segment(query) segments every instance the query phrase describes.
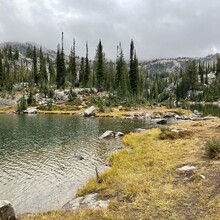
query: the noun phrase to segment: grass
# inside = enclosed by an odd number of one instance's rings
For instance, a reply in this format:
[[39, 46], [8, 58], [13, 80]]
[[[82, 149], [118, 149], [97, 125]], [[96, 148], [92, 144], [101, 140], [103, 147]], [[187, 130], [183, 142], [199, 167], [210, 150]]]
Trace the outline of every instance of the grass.
[[212, 139], [208, 141], [205, 145], [207, 154], [209, 158], [213, 158], [220, 159], [220, 139], [218, 138], [214, 138], [216, 139]]
[[[21, 216], [21, 220], [43, 219], [47, 220], [52, 219], [118, 219], [134, 220], [136, 219], [163, 220], [191, 220], [195, 219], [202, 220], [220, 220], [220, 169], [218, 161], [207, 159], [205, 152], [205, 143], [212, 138], [219, 135], [219, 131], [216, 127], [220, 120], [211, 120], [213, 121], [191, 122], [187, 122], [175, 125], [174, 129], [185, 128], [191, 131], [191, 135], [172, 139], [160, 140], [161, 129], [157, 128], [140, 133], [132, 133], [125, 136], [123, 140], [125, 147], [121, 150], [112, 154], [108, 163], [113, 167], [99, 176], [100, 178], [99, 184], [95, 179], [91, 179], [85, 186], [78, 191], [78, 195], [84, 195], [93, 192], [98, 192], [101, 199], [110, 199], [110, 204], [107, 209], [95, 211], [91, 210], [83, 210], [74, 213], [68, 212], [60, 212], [56, 211], [52, 212]], [[188, 172], [180, 172], [175, 169], [185, 165], [194, 165], [198, 169]], [[200, 176], [205, 176], [205, 179]]]

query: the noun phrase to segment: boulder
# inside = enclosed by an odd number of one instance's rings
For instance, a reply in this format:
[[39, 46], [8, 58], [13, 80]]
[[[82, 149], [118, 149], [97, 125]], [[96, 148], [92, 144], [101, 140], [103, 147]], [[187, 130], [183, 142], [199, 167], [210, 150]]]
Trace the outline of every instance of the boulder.
[[84, 116], [86, 117], [90, 117], [95, 115], [95, 110], [97, 109], [93, 106], [90, 107], [84, 111]]
[[124, 133], [120, 132], [117, 132], [115, 135], [115, 137], [124, 136]]
[[115, 133], [113, 131], [109, 130], [108, 130], [102, 134], [99, 138], [100, 140], [103, 139], [111, 137], [115, 137]]
[[5, 200], [0, 200], [0, 220], [15, 220], [17, 219], [13, 208], [10, 202]]
[[25, 110], [22, 112], [25, 114], [37, 114], [38, 110], [35, 108], [29, 108]]

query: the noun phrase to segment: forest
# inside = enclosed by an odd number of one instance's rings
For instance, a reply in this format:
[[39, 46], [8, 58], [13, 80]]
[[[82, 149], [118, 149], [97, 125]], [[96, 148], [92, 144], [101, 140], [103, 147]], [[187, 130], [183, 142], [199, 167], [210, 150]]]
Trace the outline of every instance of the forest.
[[74, 91], [75, 88], [88, 88], [92, 92], [96, 91], [100, 93], [105, 92], [109, 94], [111, 105], [132, 105], [149, 103], [154, 104], [162, 102], [201, 101], [213, 102], [219, 100], [220, 88], [220, 58], [217, 53], [215, 62], [199, 62], [194, 59], [190, 59], [186, 68], [176, 72], [170, 73], [165, 72], [160, 74], [149, 72], [142, 63], [138, 61], [138, 56], [132, 39], [130, 45], [130, 56], [129, 61], [125, 60], [121, 43], [117, 47], [117, 56], [115, 60], [106, 60], [105, 55], [104, 48], [100, 39], [97, 46], [96, 53], [94, 60], [89, 60], [89, 52], [88, 43], [85, 44], [86, 50], [85, 57], [78, 57], [75, 49], [76, 42], [74, 38], [69, 55], [66, 55], [64, 51], [64, 34], [62, 33], [61, 43], [57, 47], [56, 57], [54, 58], [47, 53], [43, 52], [42, 47], [30, 46], [25, 51], [21, 51], [17, 48], [7, 44], [0, 49], [0, 90], [3, 97], [6, 93], [14, 94], [19, 86], [24, 93], [29, 105], [34, 104], [34, 94], [39, 93], [46, 98], [53, 98], [55, 90], [63, 90], [68, 91], [69, 99], [73, 100], [75, 96]]

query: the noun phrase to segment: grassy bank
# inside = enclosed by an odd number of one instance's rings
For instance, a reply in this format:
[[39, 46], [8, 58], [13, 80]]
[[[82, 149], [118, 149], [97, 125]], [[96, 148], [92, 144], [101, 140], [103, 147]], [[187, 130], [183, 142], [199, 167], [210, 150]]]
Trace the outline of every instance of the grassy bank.
[[[111, 155], [109, 162], [112, 168], [101, 175], [99, 183], [94, 179], [91, 179], [86, 186], [78, 191], [78, 195], [82, 195], [93, 192], [98, 192], [101, 199], [107, 199], [111, 201], [108, 209], [96, 211], [88, 210], [84, 210], [74, 213], [57, 211], [32, 215], [25, 215], [20, 218], [24, 220], [31, 219], [93, 219], [157, 219], [184, 220], [220, 220], [220, 163], [218, 160], [210, 159], [206, 155], [204, 146], [207, 141], [220, 134], [220, 129], [215, 126], [220, 123], [220, 119], [211, 121], [186, 122], [173, 126], [177, 129], [184, 128], [188, 129], [185, 135], [163, 135], [170, 130], [157, 128], [140, 133], [132, 133], [124, 137], [124, 142], [125, 148]], [[193, 165], [198, 168], [192, 171], [182, 172], [175, 169], [185, 165]]]

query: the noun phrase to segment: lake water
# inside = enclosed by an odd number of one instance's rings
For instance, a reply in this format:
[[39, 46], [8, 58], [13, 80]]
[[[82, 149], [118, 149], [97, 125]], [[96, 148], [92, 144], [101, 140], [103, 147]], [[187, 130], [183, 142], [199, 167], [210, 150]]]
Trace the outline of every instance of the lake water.
[[[146, 128], [150, 126], [145, 120], [128, 120], [101, 118], [85, 118], [73, 116], [61, 115], [12, 115], [0, 115], [0, 199], [9, 200], [15, 208], [17, 213], [44, 211], [55, 209], [59, 209], [67, 202], [75, 196], [76, 190], [88, 180], [88, 177], [95, 175], [95, 166], [100, 171], [105, 169], [105, 161], [110, 151], [116, 148], [120, 144], [120, 140], [116, 139], [110, 140], [99, 140], [98, 137], [106, 130], [120, 131], [126, 133], [131, 131], [135, 128]], [[85, 160], [75, 160], [77, 155], [83, 156]]]
[[220, 104], [191, 104], [191, 105], [187, 107], [187, 108], [191, 110], [191, 111], [196, 110], [202, 113], [204, 117], [205, 116], [211, 115], [213, 116], [220, 117]]

